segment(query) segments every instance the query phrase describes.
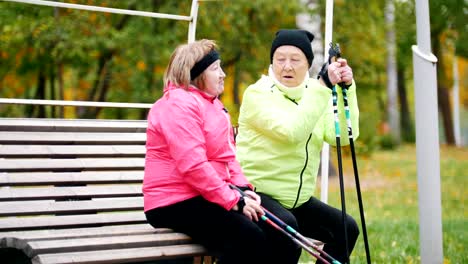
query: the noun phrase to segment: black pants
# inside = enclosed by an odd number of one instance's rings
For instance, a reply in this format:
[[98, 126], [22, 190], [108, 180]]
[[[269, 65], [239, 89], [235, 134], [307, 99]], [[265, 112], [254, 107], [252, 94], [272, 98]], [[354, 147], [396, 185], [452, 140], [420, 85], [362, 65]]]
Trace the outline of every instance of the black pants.
[[[209, 250], [216, 253], [220, 264], [261, 264], [266, 263], [297, 264], [302, 250], [291, 239], [261, 220], [257, 223], [250, 220], [242, 214], [235, 212], [227, 211], [223, 208], [205, 200], [201, 197], [196, 197], [167, 207], [154, 209], [145, 213], [148, 221], [154, 228], [167, 227], [190, 236], [195, 242], [203, 245]], [[317, 211], [308, 205], [304, 205], [291, 211], [286, 210], [276, 201], [265, 195], [261, 195], [262, 199], [262, 205], [272, 213], [276, 215], [289, 225], [305, 235], [326, 242], [325, 250], [339, 260], [344, 251], [340, 256], [338, 243], [342, 230], [339, 219], [341, 219], [341, 212], [318, 201], [321, 205]], [[354, 223], [354, 229], [348, 225], [348, 236], [352, 250], [359, 231], [354, 221], [349, 217], [350, 222]], [[319, 225], [315, 227], [315, 223], [322, 222], [321, 212], [325, 212], [323, 223], [330, 224], [329, 214], [335, 216], [334, 211], [338, 211], [339, 218], [335, 221], [337, 226]], [[305, 204], [312, 203], [314, 199]], [[315, 232], [305, 232], [311, 230]]]
[[167, 227], [179, 232], [182, 232], [190, 236], [195, 242], [205, 246], [210, 251], [219, 253], [217, 256], [220, 264], [243, 264], [296, 263], [301, 253], [300, 248], [285, 236], [261, 220], [257, 223], [250, 220], [245, 216], [237, 212], [227, 211], [223, 208], [217, 205], [207, 201], [201, 197], [197, 197], [173, 205], [161, 208], [157, 208], [146, 212], [146, 217], [149, 223], [154, 227]]
[[[279, 217], [304, 236], [319, 240], [325, 243], [324, 251], [342, 263], [348, 263], [348, 257], [345, 252], [345, 240], [342, 221], [342, 212], [339, 210], [328, 205], [313, 197], [310, 198], [307, 202], [296, 208], [289, 210], [285, 209], [275, 200], [268, 196], [263, 194], [259, 194], [262, 199], [262, 205], [273, 214]], [[353, 249], [359, 234], [359, 230], [355, 221], [351, 216], [347, 215], [346, 219], [349, 253]], [[320, 260], [316, 263], [322, 263]]]

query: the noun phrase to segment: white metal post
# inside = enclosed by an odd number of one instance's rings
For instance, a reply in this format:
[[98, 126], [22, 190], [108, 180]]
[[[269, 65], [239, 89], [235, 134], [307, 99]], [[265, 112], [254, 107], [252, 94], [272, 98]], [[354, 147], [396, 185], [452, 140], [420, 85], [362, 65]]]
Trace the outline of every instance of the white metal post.
[[103, 7], [97, 6], [77, 4], [72, 4], [52, 1], [38, 0], [2, 0], [5, 1], [22, 3], [38, 5], [55, 7], [66, 8], [99, 12], [121, 14], [139, 16], [157, 18], [188, 21], [191, 21], [191, 18], [187, 16], [150, 12], [123, 9]]
[[[321, 201], [327, 204], [328, 198], [328, 187], [329, 165], [329, 145], [326, 143], [324, 143], [322, 148], [321, 157]], [[333, 10], [334, 0], [327, 0], [326, 3], [325, 30], [324, 53], [324, 63], [328, 58], [328, 53], [329, 45], [332, 41], [333, 25]]]
[[191, 13], [190, 12], [191, 21], [189, 22], [188, 39], [188, 43], [191, 43], [195, 41], [196, 31], [196, 27], [198, 12], [199, 4], [198, 0], [192, 0]]
[[442, 231], [441, 208], [440, 165], [438, 122], [437, 85], [436, 67], [437, 59], [431, 52], [429, 11], [428, 0], [416, 0], [417, 44], [412, 46], [413, 54], [414, 81], [415, 89], [416, 133], [417, 170], [418, 180], [419, 228], [421, 263], [443, 263]]

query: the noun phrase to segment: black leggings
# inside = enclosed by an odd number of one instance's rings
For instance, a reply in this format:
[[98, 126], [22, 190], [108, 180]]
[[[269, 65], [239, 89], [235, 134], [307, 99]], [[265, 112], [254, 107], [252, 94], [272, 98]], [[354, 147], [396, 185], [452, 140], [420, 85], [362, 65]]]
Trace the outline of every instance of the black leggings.
[[[261, 220], [257, 223], [250, 220], [245, 216], [237, 212], [227, 211], [223, 208], [200, 197], [196, 197], [191, 199], [161, 208], [157, 208], [146, 212], [146, 218], [154, 228], [165, 227], [187, 234], [197, 243], [203, 245], [217, 256], [220, 264], [261, 264], [266, 263], [297, 264], [302, 250], [286, 236]], [[286, 210], [276, 201], [261, 193], [262, 205], [272, 213], [276, 215], [289, 225], [303, 234], [327, 243], [324, 249], [340, 261], [343, 254], [339, 242], [342, 233], [341, 216], [341, 212], [313, 198], [305, 204], [290, 211]], [[349, 244], [351, 251], [359, 232], [354, 220], [349, 216], [348, 233]]]
[[[325, 243], [323, 250], [342, 263], [348, 263], [348, 257], [345, 253], [345, 241], [342, 222], [342, 211], [328, 205], [313, 197], [310, 198], [307, 202], [296, 208], [289, 210], [285, 209], [275, 200], [268, 196], [263, 194], [259, 194], [262, 199], [262, 205], [273, 214], [279, 217], [304, 236], [319, 240]], [[355, 220], [348, 214], [346, 218], [349, 253], [351, 253], [359, 234], [359, 230]], [[322, 263], [320, 260], [316, 263]]]
[[[204, 246], [209, 250], [214, 253], [219, 260], [217, 263], [228, 264], [254, 264], [271, 263], [296, 264], [301, 252], [300, 248], [289, 239], [273, 228], [260, 220], [258, 223], [250, 220], [244, 215], [237, 212], [227, 211], [223, 208], [200, 197], [197, 197], [165, 207], [153, 209], [146, 212], [146, 217], [149, 223], [155, 228], [162, 227], [167, 227], [179, 232], [189, 235], [194, 241]], [[285, 248], [279, 249], [280, 246]]]

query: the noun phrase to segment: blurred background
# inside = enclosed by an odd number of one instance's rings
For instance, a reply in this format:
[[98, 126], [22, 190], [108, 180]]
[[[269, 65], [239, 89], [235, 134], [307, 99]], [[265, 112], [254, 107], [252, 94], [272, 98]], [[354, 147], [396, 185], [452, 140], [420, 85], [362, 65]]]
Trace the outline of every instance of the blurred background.
[[[0, 98], [13, 98], [113, 102], [152, 103], [161, 96], [163, 87], [162, 78], [171, 53], [180, 44], [187, 42], [188, 22], [14, 3], [0, 1]], [[416, 44], [416, 21], [414, 0], [334, 0], [333, 41], [340, 44], [343, 55], [352, 67], [358, 87], [361, 135], [356, 145], [362, 163], [364, 179], [364, 195], [372, 202], [368, 220], [371, 245], [378, 263], [418, 263], [417, 196], [416, 192], [413, 64], [411, 46]], [[463, 205], [468, 193], [460, 187], [467, 181], [468, 153], [466, 146], [468, 139], [468, 6], [467, 0], [429, 0], [432, 50], [438, 61], [437, 68], [439, 125], [441, 148], [441, 173], [443, 188], [444, 238], [445, 263], [468, 263], [464, 249], [468, 242], [466, 230], [468, 214]], [[271, 40], [277, 30], [283, 28], [302, 28], [313, 32], [316, 37], [313, 44], [315, 59], [311, 72], [314, 77], [323, 61], [325, 0], [230, 0], [210, 1], [200, 1], [196, 35], [197, 39], [206, 38], [216, 40], [220, 47], [224, 69], [227, 74], [224, 93], [221, 98], [231, 113], [233, 124], [237, 124], [237, 116], [244, 89], [268, 71]], [[146, 119], [147, 109], [60, 107], [34, 105], [5, 105], [0, 105], [0, 117]], [[62, 2], [183, 15], [190, 15], [191, 0], [67, 0]], [[336, 186], [330, 186], [330, 204], [340, 204], [333, 194]], [[364, 253], [361, 241], [355, 259], [364, 261]], [[388, 232], [389, 238], [371, 233]], [[399, 191], [385, 193], [392, 186]], [[396, 223], [384, 218], [385, 212], [389, 212], [387, 216]]]
[[[161, 96], [162, 89], [162, 77], [170, 55], [177, 45], [187, 42], [188, 22], [4, 2], [0, 2], [0, 97], [12, 98], [152, 103]], [[414, 142], [414, 120], [413, 73], [411, 45], [416, 44], [414, 2], [402, 0], [336, 0], [334, 6], [333, 41], [338, 42], [353, 68], [359, 91], [363, 133], [360, 141], [368, 143], [367, 148], [373, 148], [377, 143], [384, 147], [402, 142]], [[223, 65], [227, 74], [226, 89], [222, 99], [230, 111], [235, 125], [244, 89], [266, 72], [269, 64], [269, 50], [274, 33], [281, 28], [303, 28], [315, 33], [314, 49], [315, 59], [311, 72], [314, 77], [323, 61], [323, 47], [325, 0], [307, 0], [277, 1], [271, 0], [200, 1], [196, 38], [216, 39], [221, 49]], [[438, 60], [438, 86], [441, 141], [450, 145], [465, 144], [468, 139], [468, 91], [467, 2], [463, 0], [430, 0], [432, 49]], [[1, 105], [0, 116], [28, 116], [43, 117], [145, 119], [146, 109], [107, 109], [39, 106], [14, 106]], [[191, 0], [92, 1], [70, 1], [63, 2], [184, 15], [190, 15]], [[458, 85], [458, 102], [453, 101], [454, 84]], [[460, 119], [454, 120], [453, 110], [456, 103]], [[460, 131], [455, 128], [459, 121]], [[456, 133], [461, 133], [457, 141]]]

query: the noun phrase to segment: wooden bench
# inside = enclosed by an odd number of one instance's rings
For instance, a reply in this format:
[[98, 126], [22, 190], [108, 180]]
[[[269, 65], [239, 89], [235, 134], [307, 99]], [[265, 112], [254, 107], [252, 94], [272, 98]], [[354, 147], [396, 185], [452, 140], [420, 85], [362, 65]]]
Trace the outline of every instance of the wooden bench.
[[14, 263], [13, 256], [18, 254], [29, 262], [46, 264], [59, 263], [134, 263], [185, 258], [191, 263], [203, 263], [211, 262], [211, 258], [202, 246], [192, 243], [188, 236], [168, 229], [155, 229], [147, 224], [143, 210], [143, 200], [141, 186], [143, 176], [146, 134], [146, 121], [104, 120], [26, 119], [0, 118], [0, 263]]

